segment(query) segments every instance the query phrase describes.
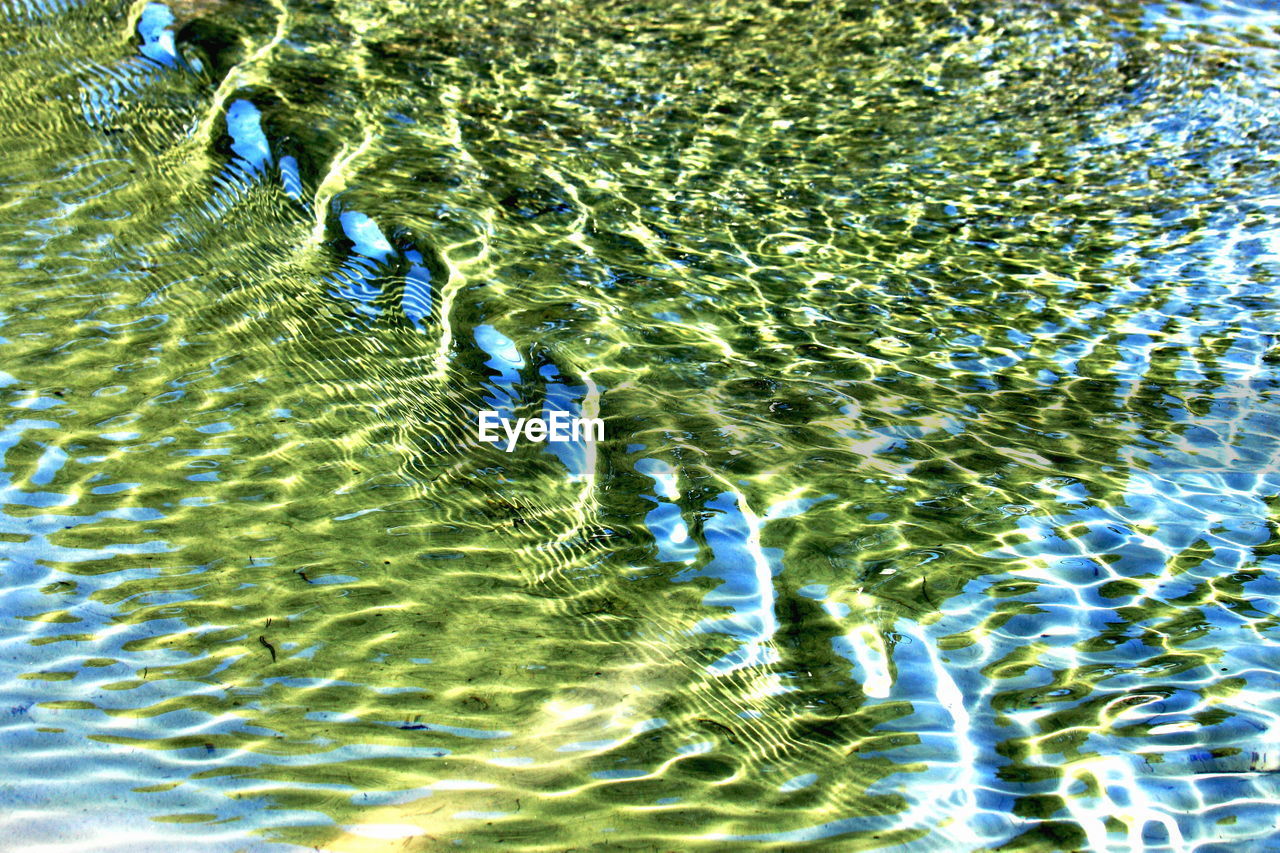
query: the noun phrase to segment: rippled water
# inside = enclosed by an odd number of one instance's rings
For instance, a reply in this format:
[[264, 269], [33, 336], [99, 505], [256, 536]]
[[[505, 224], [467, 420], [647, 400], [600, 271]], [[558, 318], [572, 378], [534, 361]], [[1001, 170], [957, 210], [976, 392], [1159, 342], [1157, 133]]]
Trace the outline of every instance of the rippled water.
[[[1280, 324], [1280, 14], [1235, 3], [487, 2], [180, 0], [170, 7], [91, 0], [4, 0], [0, 7], [0, 447], [3, 453], [0, 627], [0, 836], [8, 849], [512, 849], [1265, 850], [1280, 841]], [[604, 441], [498, 447], [476, 440], [478, 411], [602, 417]]]

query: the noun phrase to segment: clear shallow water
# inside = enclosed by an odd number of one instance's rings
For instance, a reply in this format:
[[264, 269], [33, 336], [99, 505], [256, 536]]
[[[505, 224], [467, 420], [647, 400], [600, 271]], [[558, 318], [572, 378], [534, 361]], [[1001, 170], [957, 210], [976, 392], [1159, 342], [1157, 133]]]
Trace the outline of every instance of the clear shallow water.
[[[53, 849], [723, 849], [1268, 849], [1278, 828], [1280, 411], [1277, 407], [1277, 17], [1239, 5], [843, 4], [189, 3], [158, 7], [9, 1], [0, 30], [0, 445], [3, 449], [0, 838]], [[477, 410], [600, 414], [607, 440], [594, 445], [523, 445], [510, 455], [475, 440]]]

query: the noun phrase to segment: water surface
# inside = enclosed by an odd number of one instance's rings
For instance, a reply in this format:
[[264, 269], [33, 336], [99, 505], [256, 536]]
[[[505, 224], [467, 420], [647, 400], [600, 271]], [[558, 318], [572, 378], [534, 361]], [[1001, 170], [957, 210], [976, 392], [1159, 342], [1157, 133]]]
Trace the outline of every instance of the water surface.
[[[180, 0], [168, 7], [111, 0], [5, 0], [0, 7], [0, 675], [1, 835], [33, 850], [564, 849], [1266, 850], [1280, 820], [1280, 532], [1280, 297], [1280, 15], [1240, 3], [493, 2]], [[476, 441], [478, 411], [603, 417], [605, 441], [501, 448]]]

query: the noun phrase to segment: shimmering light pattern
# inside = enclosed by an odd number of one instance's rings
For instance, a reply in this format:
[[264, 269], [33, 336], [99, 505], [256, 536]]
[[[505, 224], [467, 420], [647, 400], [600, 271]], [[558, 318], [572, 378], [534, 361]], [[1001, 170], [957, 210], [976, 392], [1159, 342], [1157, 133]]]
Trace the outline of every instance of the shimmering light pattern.
[[[1242, 3], [630, 2], [183, 0], [0, 0], [0, 763], [0, 838], [48, 850], [503, 849], [1269, 850], [1280, 826], [1280, 328], [1275, 278], [1280, 266], [1280, 17]], [[479, 410], [514, 418], [602, 417], [605, 439], [501, 448], [476, 440]]]

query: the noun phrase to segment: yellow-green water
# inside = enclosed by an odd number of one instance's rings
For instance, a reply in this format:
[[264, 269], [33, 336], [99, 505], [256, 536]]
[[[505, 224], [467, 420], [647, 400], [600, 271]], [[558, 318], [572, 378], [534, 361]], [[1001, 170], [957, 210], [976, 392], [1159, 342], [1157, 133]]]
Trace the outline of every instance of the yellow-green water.
[[[1242, 4], [831, 2], [267, 2], [191, 0], [173, 4], [176, 64], [147, 60], [137, 32], [146, 4], [2, 2], [0, 45], [0, 836], [4, 849], [705, 850], [1269, 850], [1280, 826], [1280, 533], [1280, 350], [1275, 275], [1280, 266], [1280, 15]], [[521, 444], [512, 454], [476, 440], [477, 413], [496, 400], [532, 417], [546, 407], [603, 417], [606, 439], [591, 446]], [[244, 170], [251, 146], [227, 122], [237, 102], [259, 109], [270, 168]], [[367, 215], [401, 254], [375, 265], [339, 216]], [[422, 251], [430, 309], [407, 294], [408, 245]], [[300, 161], [299, 193], [280, 176], [285, 155]]]

